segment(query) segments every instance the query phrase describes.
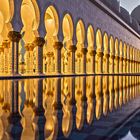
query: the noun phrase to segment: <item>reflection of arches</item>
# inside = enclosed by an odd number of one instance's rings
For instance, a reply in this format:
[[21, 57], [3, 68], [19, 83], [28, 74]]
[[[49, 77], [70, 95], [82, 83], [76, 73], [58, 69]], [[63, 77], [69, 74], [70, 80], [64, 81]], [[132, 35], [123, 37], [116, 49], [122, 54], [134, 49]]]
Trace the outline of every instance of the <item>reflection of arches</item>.
[[66, 14], [63, 19], [63, 37], [64, 35], [63, 46], [64, 46], [61, 53], [63, 54], [61, 54], [62, 62], [61, 60], [62, 64], [62, 72], [66, 73], [68, 72], [72, 72], [71, 67], [72, 67], [71, 65], [72, 61], [75, 61], [73, 60], [72, 59], [72, 54], [70, 53], [71, 51], [71, 47], [73, 44], [72, 40], [73, 38], [73, 22], [71, 16], [68, 14]]
[[[36, 1], [30, 0], [23, 0], [22, 2], [21, 9], [21, 13], [22, 21], [24, 26], [22, 30], [22, 32], [26, 32], [25, 33], [23, 38], [26, 43], [30, 43], [28, 42], [32, 43], [34, 39], [35, 36], [38, 36], [38, 34], [37, 30], [39, 25], [40, 19], [39, 14], [40, 16], [39, 11], [39, 9], [37, 5]], [[31, 18], [28, 18], [29, 17]]]
[[53, 45], [58, 41], [58, 37], [57, 37], [59, 29], [59, 20], [58, 15], [56, 10], [53, 6], [49, 6], [46, 10], [44, 19], [46, 31], [47, 31], [46, 38], [45, 36], [46, 42], [46, 46], [44, 48], [44, 55], [43, 66], [44, 72], [48, 72], [46, 73], [48, 74], [52, 72], [54, 72], [55, 64], [56, 63], [57, 63], [55, 59], [54, 52], [54, 50]]
[[94, 63], [95, 59], [94, 56], [95, 58], [94, 52], [95, 48], [94, 50], [94, 31], [92, 25], [90, 25], [88, 26], [87, 35], [88, 47], [87, 62], [87, 71], [88, 73], [92, 73], [93, 75], [94, 71]]

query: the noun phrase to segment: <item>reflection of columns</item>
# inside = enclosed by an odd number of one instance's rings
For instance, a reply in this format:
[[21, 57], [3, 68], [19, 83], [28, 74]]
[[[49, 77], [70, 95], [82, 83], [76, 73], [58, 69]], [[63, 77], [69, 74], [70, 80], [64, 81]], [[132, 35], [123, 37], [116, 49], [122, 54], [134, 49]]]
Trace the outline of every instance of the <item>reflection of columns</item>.
[[82, 68], [82, 73], [85, 74], [86, 74], [86, 60], [87, 48], [82, 48], [83, 57]]
[[10, 124], [9, 129], [8, 129], [12, 140], [13, 139], [20, 139], [21, 137], [22, 128], [20, 120], [21, 120], [21, 116], [20, 116], [19, 112], [18, 108], [19, 110], [19, 105], [18, 100], [19, 102], [18, 95], [18, 81], [12, 81], [11, 99], [10, 112], [11, 113], [9, 119]]
[[18, 65], [19, 63], [19, 58], [18, 53], [19, 55], [18, 51], [19, 53], [19, 45], [18, 45], [21, 38], [21, 36], [19, 32], [14, 31], [10, 31], [8, 35], [9, 38], [12, 44], [11, 52], [13, 53], [11, 53], [12, 57], [12, 67], [11, 65], [12, 69], [11, 74], [14, 75], [20, 74], [19, 73]]
[[71, 45], [69, 48], [70, 54], [70, 59], [71, 57], [70, 64], [70, 72], [71, 74], [75, 74], [75, 53], [76, 49], [77, 49], [75, 45]]
[[12, 91], [11, 95], [12, 93], [11, 98], [11, 107], [10, 105], [11, 109], [10, 108], [11, 112], [11, 113], [16, 114], [20, 113], [18, 111], [18, 81], [12, 81]]
[[45, 42], [44, 38], [38, 37], [36, 37], [33, 43], [36, 48], [36, 73], [39, 74], [43, 74], [43, 46], [45, 43]]
[[91, 67], [90, 72], [92, 74], [96, 73], [95, 72], [95, 59], [96, 51], [95, 50], [91, 50], [89, 53], [91, 57], [91, 61], [90, 66], [91, 64], [90, 69]]
[[0, 74], [3, 74], [4, 72], [4, 48], [3, 50], [2, 46], [0, 46]]
[[44, 139], [44, 132], [45, 120], [44, 111], [45, 113], [43, 106], [43, 81], [44, 80], [40, 79], [35, 81], [36, 83], [36, 88], [35, 103], [35, 111], [34, 109], [35, 113], [34, 120], [35, 128], [36, 128], [35, 130], [35, 135], [36, 133], [35, 138], [36, 139]]
[[4, 41], [2, 45], [4, 49], [4, 73], [7, 74], [9, 69], [8, 70], [9, 62], [9, 46], [10, 46], [8, 41]]
[[40, 112], [42, 114], [43, 113], [44, 115], [44, 111], [42, 103], [43, 101], [43, 80], [41, 79], [39, 80], [34, 81], [36, 82], [36, 87], [34, 88], [36, 88], [35, 92], [36, 92], [35, 100], [35, 104], [36, 110], [35, 109], [36, 113], [36, 114], [40, 115]]
[[55, 50], [55, 73], [57, 74], [61, 74], [61, 49], [63, 46], [64, 45], [60, 42], [55, 42], [54, 46], [53, 46]]
[[101, 76], [97, 76], [96, 78], [95, 76], [95, 90], [96, 102], [96, 106], [95, 113], [97, 120], [99, 120], [101, 116], [102, 108], [102, 77]]

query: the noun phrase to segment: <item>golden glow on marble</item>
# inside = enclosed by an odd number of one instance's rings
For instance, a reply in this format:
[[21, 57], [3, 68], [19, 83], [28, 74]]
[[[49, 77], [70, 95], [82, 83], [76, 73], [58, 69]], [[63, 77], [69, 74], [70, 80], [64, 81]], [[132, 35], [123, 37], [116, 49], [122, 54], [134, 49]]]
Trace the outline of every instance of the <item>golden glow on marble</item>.
[[[21, 56], [18, 58], [14, 58], [15, 63], [19, 66], [19, 71], [17, 68], [18, 73], [24, 75], [35, 75], [39, 73], [38, 68], [43, 69], [43, 73], [47, 75], [58, 74], [88, 74], [111, 73], [109, 74], [118, 73], [139, 73], [140, 69], [139, 59], [140, 51], [130, 44], [128, 44], [122, 40], [117, 38], [110, 34], [110, 36], [105, 30], [102, 36], [102, 29], [94, 29], [90, 24], [86, 30], [84, 22], [81, 18], [77, 23], [76, 30], [73, 24], [74, 22], [72, 18], [68, 12], [63, 17], [61, 22], [59, 18], [58, 12], [55, 7], [51, 5], [47, 7], [44, 16], [44, 23], [46, 31], [45, 39], [45, 43], [43, 47], [43, 52], [42, 56], [39, 56], [40, 48], [37, 49], [38, 46], [34, 43], [35, 38], [39, 36], [38, 29], [40, 25], [40, 13], [39, 8], [36, 1], [32, 0], [23, 0], [21, 6], [21, 19], [23, 24], [23, 28], [20, 32], [22, 36], [20, 43], [17, 39], [17, 46], [19, 43], [19, 50], [16, 56]], [[4, 60], [0, 64], [0, 75], [15, 75], [15, 73], [12, 73], [12, 67], [15, 67], [12, 61], [13, 54], [12, 53], [12, 49], [16, 45], [12, 45], [14, 36], [10, 39], [8, 35], [10, 32], [14, 30], [11, 23], [14, 13], [14, 0], [0, 0], [1, 5], [0, 8], [0, 60]], [[62, 31], [63, 37], [61, 40], [59, 40], [59, 36]], [[38, 64], [39, 59], [43, 59], [43, 64]], [[59, 28], [61, 25], [61, 32]]]

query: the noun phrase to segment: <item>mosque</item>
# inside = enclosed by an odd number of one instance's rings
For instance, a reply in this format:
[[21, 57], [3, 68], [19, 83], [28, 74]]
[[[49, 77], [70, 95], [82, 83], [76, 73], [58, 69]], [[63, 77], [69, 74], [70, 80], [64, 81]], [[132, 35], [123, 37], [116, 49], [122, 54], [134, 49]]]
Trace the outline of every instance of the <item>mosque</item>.
[[39, 75], [68, 75], [91, 74], [108, 74], [139, 73], [140, 71], [140, 52], [139, 48], [140, 40], [140, 26], [139, 28], [140, 18], [135, 14], [138, 8], [133, 11], [131, 16], [128, 11], [123, 8], [117, 0], [60, 0], [39, 0], [41, 1], [33, 0], [0, 0], [0, 76], [21, 76], [28, 75], [26, 76]]
[[[0, 139], [6, 139], [25, 140], [29, 139], [50, 140], [62, 140], [66, 139], [73, 140], [77, 139], [82, 140], [91, 140], [101, 138], [117, 140], [125, 138], [136, 139], [140, 139], [139, 119], [140, 111], [140, 57], [140, 6], [136, 7], [131, 14], [121, 6], [119, 0], [0, 0], [0, 86], [1, 90], [0, 95]], [[121, 133], [117, 134], [119, 129]], [[130, 121], [133, 117], [135, 119]]]

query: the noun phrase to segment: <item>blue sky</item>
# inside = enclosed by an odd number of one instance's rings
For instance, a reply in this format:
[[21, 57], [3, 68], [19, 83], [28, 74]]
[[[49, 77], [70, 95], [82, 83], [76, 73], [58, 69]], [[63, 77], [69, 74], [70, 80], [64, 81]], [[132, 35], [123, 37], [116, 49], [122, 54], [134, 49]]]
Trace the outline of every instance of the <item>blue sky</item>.
[[128, 9], [126, 10], [130, 12], [128, 13], [131, 13], [133, 9], [139, 5], [140, 5], [140, 0], [120, 0], [120, 5], [126, 9]]

